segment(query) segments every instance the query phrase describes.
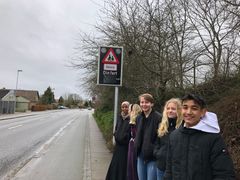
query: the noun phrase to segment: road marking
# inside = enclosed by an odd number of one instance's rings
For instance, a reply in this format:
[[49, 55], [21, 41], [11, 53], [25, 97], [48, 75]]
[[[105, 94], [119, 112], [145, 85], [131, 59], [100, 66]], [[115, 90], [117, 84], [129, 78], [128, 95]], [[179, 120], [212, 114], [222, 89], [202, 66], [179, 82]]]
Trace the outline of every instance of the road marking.
[[22, 126], [23, 125], [18, 125], [16, 126], [15, 126], [8, 128], [9, 130], [17, 128]]
[[62, 134], [65, 129], [66, 128], [72, 123], [76, 120], [74, 119], [70, 121], [65, 125], [66, 126], [60, 128], [56, 134], [55, 134], [46, 142], [36, 151], [35, 150], [35, 155], [33, 156], [38, 157], [42, 156], [41, 155], [44, 151], [44, 150], [46, 151], [51, 143], [59, 136]]

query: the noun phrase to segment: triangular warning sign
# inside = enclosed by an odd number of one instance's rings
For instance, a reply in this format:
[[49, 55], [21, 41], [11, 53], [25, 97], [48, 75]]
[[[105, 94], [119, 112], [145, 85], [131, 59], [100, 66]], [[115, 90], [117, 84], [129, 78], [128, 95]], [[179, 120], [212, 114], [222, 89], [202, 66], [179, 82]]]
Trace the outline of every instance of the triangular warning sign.
[[112, 48], [110, 48], [105, 56], [102, 61], [103, 64], [119, 64], [119, 60], [118, 59]]

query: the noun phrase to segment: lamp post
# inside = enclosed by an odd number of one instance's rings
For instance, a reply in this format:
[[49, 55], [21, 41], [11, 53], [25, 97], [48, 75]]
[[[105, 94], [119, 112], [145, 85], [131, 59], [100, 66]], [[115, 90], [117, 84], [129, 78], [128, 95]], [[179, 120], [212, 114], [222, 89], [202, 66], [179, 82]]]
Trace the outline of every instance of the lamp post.
[[16, 107], [17, 103], [16, 104], [17, 99], [16, 94], [17, 96], [16, 92], [18, 87], [18, 83], [19, 73], [23, 71], [21, 70], [17, 70], [17, 76], [16, 85], [16, 89], [14, 90], [15, 98], [14, 109], [14, 113], [16, 111]]
[[18, 83], [19, 72], [22, 72], [22, 70], [17, 70], [17, 76], [16, 85], [16, 89], [17, 91]]
[[51, 89], [52, 93], [52, 100], [53, 102], [51, 103], [55, 103], [54, 90], [56, 89], [54, 88]]

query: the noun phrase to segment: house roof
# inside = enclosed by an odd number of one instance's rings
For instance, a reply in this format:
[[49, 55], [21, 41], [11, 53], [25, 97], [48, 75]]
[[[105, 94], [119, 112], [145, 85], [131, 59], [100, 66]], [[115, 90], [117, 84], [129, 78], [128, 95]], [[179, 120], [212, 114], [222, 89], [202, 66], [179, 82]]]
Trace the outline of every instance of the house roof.
[[[17, 97], [21, 96], [30, 101], [31, 102], [37, 102], [39, 99], [39, 95], [38, 91], [32, 90], [15, 90], [16, 96]], [[0, 99], [1, 99], [9, 93], [10, 89], [0, 89]]]
[[10, 90], [6, 89], [0, 89], [0, 99], [1, 99], [8, 94]]
[[19, 96], [21, 96], [32, 102], [37, 102], [39, 99], [39, 95], [38, 91], [32, 90], [16, 90], [16, 94], [17, 98]]

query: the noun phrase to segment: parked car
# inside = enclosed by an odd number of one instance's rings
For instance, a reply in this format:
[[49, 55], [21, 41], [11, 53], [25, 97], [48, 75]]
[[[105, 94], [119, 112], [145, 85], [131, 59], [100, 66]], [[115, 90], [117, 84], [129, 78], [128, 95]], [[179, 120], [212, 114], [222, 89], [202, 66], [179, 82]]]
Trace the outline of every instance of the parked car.
[[59, 108], [57, 109], [67, 109], [67, 107], [62, 105], [57, 107]]

